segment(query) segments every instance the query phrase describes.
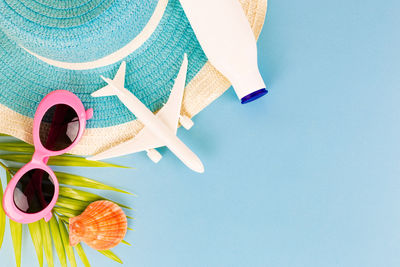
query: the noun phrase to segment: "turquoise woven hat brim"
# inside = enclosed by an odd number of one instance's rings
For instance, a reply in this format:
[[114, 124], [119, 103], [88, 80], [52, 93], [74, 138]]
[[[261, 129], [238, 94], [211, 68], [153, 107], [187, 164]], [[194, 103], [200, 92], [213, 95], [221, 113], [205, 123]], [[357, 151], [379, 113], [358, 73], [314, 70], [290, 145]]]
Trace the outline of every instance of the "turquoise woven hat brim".
[[[158, 0], [105, 0], [73, 1], [1, 0], [0, 5], [0, 29], [6, 33], [10, 38], [20, 45], [34, 52], [49, 58], [71, 62], [82, 62], [97, 59], [107, 55], [122, 47], [138, 35], [149, 21], [157, 5]], [[167, 12], [165, 16], [171, 16]]]
[[[56, 89], [64, 89], [75, 93], [80, 97], [86, 108], [94, 108], [94, 117], [88, 122], [88, 128], [107, 127], [125, 123], [134, 120], [135, 116], [115, 97], [105, 99], [91, 97], [90, 94], [105, 85], [99, 76], [113, 77], [121, 62], [104, 67], [88, 70], [73, 71], [54, 67], [42, 61], [27, 53], [16, 41], [3, 31], [0, 35], [0, 85], [0, 103], [21, 114], [32, 118], [38, 104], [46, 94]], [[159, 25], [149, 39], [138, 49], [124, 59], [127, 63], [126, 87], [153, 111], [159, 110], [167, 100], [174, 81], [185, 53], [189, 56], [189, 66], [187, 82], [192, 79], [208, 60], [202, 51], [180, 5], [178, 0], [170, 0], [166, 8], [163, 17]], [[116, 36], [114, 32], [109, 35], [108, 40], [124, 33], [116, 30]], [[103, 49], [98, 49], [95, 41], [93, 51], [98, 51]], [[115, 1], [118, 7], [124, 1]], [[76, 50], [74, 54], [79, 54], [80, 50]], [[14, 15], [20, 20], [21, 19], [18, 14]], [[126, 43], [121, 43], [121, 47]], [[114, 44], [113, 49], [117, 49]]]
[[[191, 118], [220, 96], [230, 87], [230, 83], [209, 63], [198, 43], [178, 0], [86, 0], [82, 1], [22, 0], [0, 0], [0, 132], [12, 135], [32, 144], [32, 131], [33, 117], [39, 103], [46, 94], [57, 89], [64, 89], [73, 92], [79, 96], [86, 108], [94, 108], [94, 116], [89, 122], [83, 138], [71, 153], [85, 155], [97, 153], [134, 137], [143, 127], [116, 97], [93, 98], [89, 94], [106, 85], [99, 75], [113, 78], [122, 60], [127, 61], [126, 87], [132, 92], [154, 112], [161, 108], [168, 98], [185, 53], [189, 56], [189, 67], [181, 113]], [[239, 0], [256, 36], [260, 34], [265, 19], [267, 0]]]

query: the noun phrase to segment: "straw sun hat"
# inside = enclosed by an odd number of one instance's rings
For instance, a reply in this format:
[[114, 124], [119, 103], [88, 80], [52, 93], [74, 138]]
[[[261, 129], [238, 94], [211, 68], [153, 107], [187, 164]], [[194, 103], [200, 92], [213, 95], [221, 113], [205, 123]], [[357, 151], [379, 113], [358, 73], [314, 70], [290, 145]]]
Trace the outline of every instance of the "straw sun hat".
[[[74, 149], [72, 153], [86, 155], [99, 152], [133, 137], [143, 127], [116, 97], [94, 98], [89, 95], [105, 85], [99, 75], [112, 78], [116, 72], [122, 60], [127, 61], [126, 88], [131, 91], [154, 112], [161, 108], [166, 101], [180, 67], [184, 53], [188, 54], [189, 66], [186, 86], [182, 109], [183, 114], [192, 117], [217, 98], [230, 87], [229, 82], [211, 66], [201, 48], [180, 5], [179, 0], [72, 0], [64, 1], [42, 0], [1, 0], [0, 5], [0, 132], [12, 135], [32, 144], [32, 131], [33, 117], [38, 104], [45, 95], [54, 90], [61, 89], [69, 90], [79, 96], [85, 107], [94, 109], [94, 116], [88, 123], [86, 132], [80, 143]], [[267, 0], [240, 0], [242, 5], [257, 38], [264, 23], [267, 5]]]

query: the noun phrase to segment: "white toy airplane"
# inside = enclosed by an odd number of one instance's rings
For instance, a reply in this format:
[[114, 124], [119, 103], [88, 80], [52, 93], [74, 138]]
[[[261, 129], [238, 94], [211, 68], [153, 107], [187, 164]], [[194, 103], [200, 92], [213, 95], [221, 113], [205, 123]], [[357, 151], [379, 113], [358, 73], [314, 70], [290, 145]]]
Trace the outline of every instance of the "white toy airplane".
[[179, 121], [185, 129], [190, 129], [193, 125], [192, 120], [187, 117], [180, 115], [181, 105], [185, 86], [188, 63], [187, 55], [185, 54], [183, 62], [168, 100], [162, 109], [155, 115], [133, 94], [124, 87], [126, 65], [123, 61], [113, 81], [102, 76], [100, 77], [109, 84], [108, 85], [93, 93], [93, 97], [111, 96], [116, 95], [120, 100], [145, 126], [134, 138], [99, 154], [89, 158], [91, 160], [97, 160], [115, 157], [142, 151], [146, 151], [149, 158], [156, 163], [163, 157], [155, 148], [166, 146], [185, 164], [193, 170], [200, 173], [204, 172], [204, 167], [200, 159], [176, 136]]

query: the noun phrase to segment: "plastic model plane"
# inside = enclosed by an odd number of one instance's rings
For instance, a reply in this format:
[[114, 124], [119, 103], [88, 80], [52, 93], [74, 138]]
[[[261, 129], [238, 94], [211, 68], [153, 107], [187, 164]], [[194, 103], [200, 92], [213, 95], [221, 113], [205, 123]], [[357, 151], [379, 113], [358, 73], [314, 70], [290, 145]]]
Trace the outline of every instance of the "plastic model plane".
[[184, 59], [167, 103], [155, 115], [133, 94], [124, 87], [126, 67], [126, 62], [122, 63], [114, 79], [112, 80], [108, 78], [100, 77], [109, 84], [108, 85], [93, 93], [92, 97], [117, 96], [120, 100], [145, 126], [134, 138], [96, 155], [88, 159], [93, 160], [97, 160], [110, 158], [138, 152], [143, 151], [147, 151], [147, 155], [153, 162], [157, 163], [162, 157], [160, 153], [155, 148], [166, 146], [186, 165], [191, 169], [200, 173], [204, 172], [204, 167], [200, 159], [176, 136], [179, 122], [184, 128], [189, 129], [194, 125], [190, 118], [180, 115], [188, 65], [187, 54]]

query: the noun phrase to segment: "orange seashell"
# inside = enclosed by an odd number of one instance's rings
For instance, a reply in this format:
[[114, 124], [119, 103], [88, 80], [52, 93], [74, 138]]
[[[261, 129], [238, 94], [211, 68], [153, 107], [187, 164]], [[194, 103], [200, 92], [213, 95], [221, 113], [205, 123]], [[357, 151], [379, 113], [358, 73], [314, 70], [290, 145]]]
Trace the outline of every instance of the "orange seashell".
[[107, 250], [112, 248], [119, 244], [123, 239], [127, 231], [127, 219], [122, 209], [115, 203], [108, 201], [97, 201], [90, 204], [81, 215], [69, 219], [69, 241], [71, 246], [75, 246], [82, 241], [91, 247], [97, 250]]

